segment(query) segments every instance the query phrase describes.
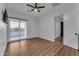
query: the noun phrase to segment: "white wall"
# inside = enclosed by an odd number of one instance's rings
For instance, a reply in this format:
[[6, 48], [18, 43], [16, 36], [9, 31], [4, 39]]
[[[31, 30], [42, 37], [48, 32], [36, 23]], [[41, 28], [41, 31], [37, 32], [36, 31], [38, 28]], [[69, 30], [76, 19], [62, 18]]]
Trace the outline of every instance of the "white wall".
[[64, 17], [66, 17], [66, 19], [64, 19], [64, 44], [73, 48], [78, 49], [78, 39], [76, 35], [74, 34], [77, 33], [77, 12], [75, 7], [74, 9], [64, 14]]
[[42, 18], [37, 20], [38, 22], [37, 21], [38, 25], [37, 23], [38, 33], [38, 37], [39, 37], [52, 41], [55, 39], [55, 22], [52, 15], [48, 15], [50, 16], [46, 16]]
[[0, 2], [0, 55], [3, 55], [5, 51], [7, 43], [7, 26], [4, 22], [3, 24], [2, 17], [2, 9], [3, 11], [5, 7], [3, 3], [2, 5]]
[[29, 21], [28, 19], [27, 26], [27, 38], [37, 37], [37, 24], [35, 23], [37, 23], [35, 19], [30, 19]]
[[[65, 28], [64, 32], [65, 30], [64, 37], [64, 43], [69, 46], [76, 49], [79, 49], [79, 4], [78, 2], [75, 6], [74, 10], [71, 11], [65, 14], [66, 19], [65, 23], [65, 27], [64, 30]], [[77, 35], [74, 35], [74, 33], [78, 33], [78, 37]], [[67, 28], [67, 29], [66, 30], [66, 28]]]

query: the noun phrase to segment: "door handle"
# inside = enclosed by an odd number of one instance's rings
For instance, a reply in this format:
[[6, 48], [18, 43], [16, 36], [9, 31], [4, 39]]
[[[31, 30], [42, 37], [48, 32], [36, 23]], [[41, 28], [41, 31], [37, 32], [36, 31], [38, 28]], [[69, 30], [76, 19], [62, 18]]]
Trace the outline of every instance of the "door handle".
[[75, 35], [78, 35], [76, 32]]

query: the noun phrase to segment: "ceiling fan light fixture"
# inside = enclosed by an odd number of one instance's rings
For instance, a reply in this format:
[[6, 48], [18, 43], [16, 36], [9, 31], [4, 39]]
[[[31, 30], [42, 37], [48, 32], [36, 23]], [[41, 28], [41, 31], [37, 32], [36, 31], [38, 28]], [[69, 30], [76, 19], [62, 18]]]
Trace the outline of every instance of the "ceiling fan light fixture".
[[33, 10], [37, 12], [39, 10], [35, 9]]
[[45, 6], [38, 6], [38, 2], [37, 4], [36, 2], [34, 6], [27, 4], [26, 5], [33, 8], [31, 11], [40, 12], [40, 10], [38, 9], [45, 8]]

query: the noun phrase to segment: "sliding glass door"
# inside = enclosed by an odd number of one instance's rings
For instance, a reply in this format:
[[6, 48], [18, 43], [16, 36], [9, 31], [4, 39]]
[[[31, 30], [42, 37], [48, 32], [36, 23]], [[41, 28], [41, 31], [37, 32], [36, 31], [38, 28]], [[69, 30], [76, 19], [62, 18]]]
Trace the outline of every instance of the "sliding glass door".
[[19, 20], [13, 19], [9, 19], [9, 26], [10, 24], [9, 31], [9, 37], [10, 41], [20, 40], [19, 39]]
[[26, 38], [27, 36], [27, 22], [22, 20], [20, 20], [9, 18], [9, 40], [12, 41], [21, 40]]
[[20, 20], [20, 39], [25, 39], [27, 36], [27, 26], [26, 21], [24, 21]]

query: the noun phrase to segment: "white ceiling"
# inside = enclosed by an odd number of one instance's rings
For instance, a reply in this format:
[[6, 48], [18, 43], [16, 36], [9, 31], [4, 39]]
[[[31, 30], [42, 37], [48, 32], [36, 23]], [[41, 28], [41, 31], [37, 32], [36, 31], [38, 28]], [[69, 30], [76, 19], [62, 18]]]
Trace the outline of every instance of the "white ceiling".
[[[9, 10], [13, 12], [21, 13], [22, 14], [29, 15], [30, 17], [34, 17], [35, 18], [39, 17], [48, 13], [55, 8], [60, 5], [62, 4], [56, 3], [39, 3], [38, 6], [47, 6], [44, 8], [40, 9], [40, 12], [34, 12], [36, 11], [30, 12], [31, 9], [33, 9], [25, 4], [27, 3], [7, 3], [6, 6], [7, 10]], [[34, 5], [34, 3], [29, 3], [30, 5]]]

